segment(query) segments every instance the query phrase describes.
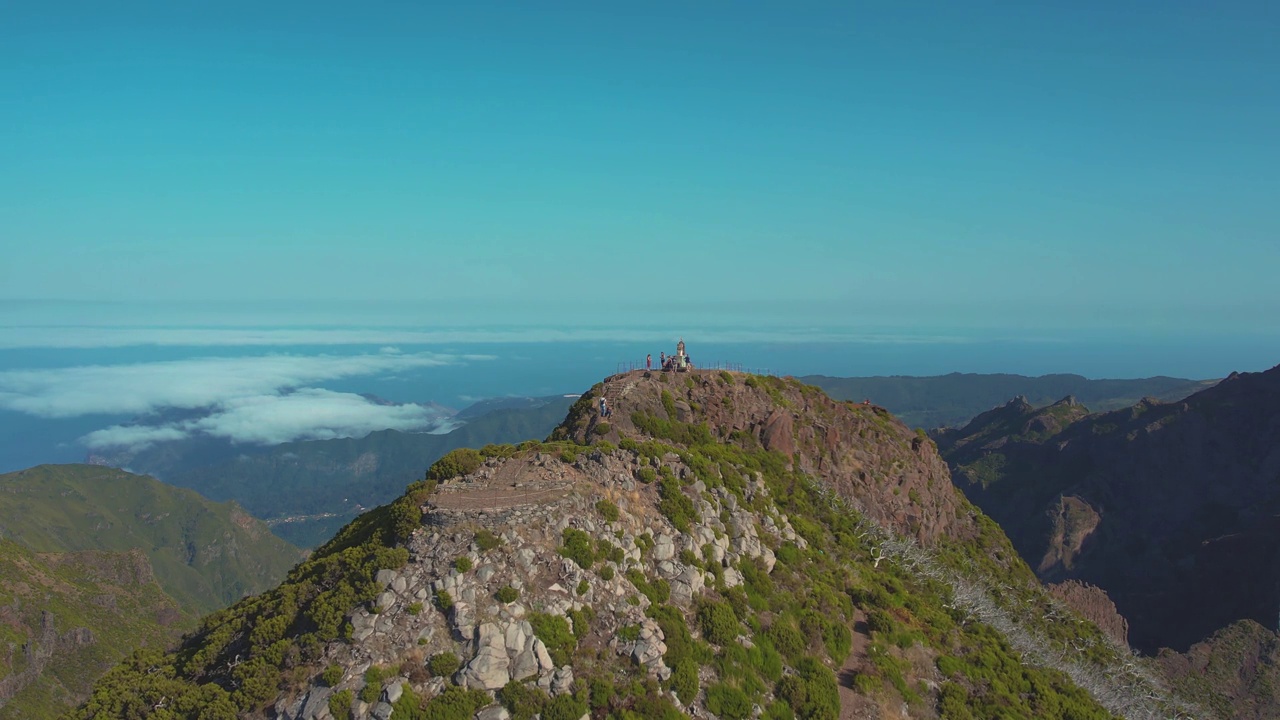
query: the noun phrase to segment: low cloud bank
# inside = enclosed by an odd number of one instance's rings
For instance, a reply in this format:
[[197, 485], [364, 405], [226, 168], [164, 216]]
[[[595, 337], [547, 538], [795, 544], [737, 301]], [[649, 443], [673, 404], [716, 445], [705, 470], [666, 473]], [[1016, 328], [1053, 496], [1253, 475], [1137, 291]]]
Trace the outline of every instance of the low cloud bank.
[[378, 430], [391, 429], [406, 431], [447, 431], [455, 426], [438, 412], [423, 406], [407, 404], [379, 404], [359, 395], [314, 388], [306, 388], [290, 393], [239, 397], [223, 402], [207, 416], [159, 426], [135, 425], [116, 425], [90, 433], [80, 440], [91, 449], [122, 448], [137, 451], [157, 443], [201, 435], [226, 439], [236, 443], [271, 445], [291, 441], [359, 437]]
[[232, 358], [200, 358], [137, 364], [0, 371], [0, 408], [48, 418], [57, 418], [96, 414], [148, 413], [163, 408], [193, 409], [214, 406], [243, 398], [278, 394], [283, 390], [329, 380], [439, 366], [460, 361], [451, 355], [383, 353], [375, 355], [331, 356], [274, 355]]
[[[136, 424], [110, 426], [84, 435], [80, 441], [92, 449], [123, 448], [137, 450], [159, 443], [203, 435], [239, 443], [276, 444], [293, 440], [359, 437], [378, 430], [445, 432], [457, 426], [437, 409], [413, 404], [380, 403], [360, 395], [308, 386], [348, 377], [384, 375], [488, 358], [484, 356], [455, 356], [430, 353], [405, 353], [387, 346], [375, 355], [271, 355], [251, 357], [210, 357], [146, 363], [0, 371], [0, 408], [48, 419], [100, 414], [133, 414], [144, 418]], [[198, 417], [148, 424], [147, 415], [169, 409], [200, 411]]]

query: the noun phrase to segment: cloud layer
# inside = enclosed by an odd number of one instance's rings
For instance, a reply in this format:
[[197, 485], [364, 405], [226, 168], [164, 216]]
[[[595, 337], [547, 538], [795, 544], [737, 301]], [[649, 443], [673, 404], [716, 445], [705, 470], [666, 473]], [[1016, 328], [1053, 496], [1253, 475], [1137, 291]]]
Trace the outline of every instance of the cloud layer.
[[95, 414], [145, 413], [164, 408], [205, 408], [241, 398], [277, 394], [283, 390], [346, 377], [370, 375], [444, 365], [460, 360], [452, 356], [429, 353], [403, 354], [388, 352], [374, 355], [336, 356], [325, 355], [313, 356], [279, 355], [232, 358], [200, 358], [137, 364], [0, 371], [0, 408], [42, 417], [55, 418]]
[[384, 429], [446, 431], [454, 427], [437, 412], [424, 406], [407, 404], [393, 405], [376, 403], [360, 395], [315, 388], [308, 388], [289, 393], [238, 397], [219, 404], [218, 408], [205, 417], [157, 426], [135, 425], [116, 425], [87, 434], [82, 440], [91, 449], [124, 448], [137, 451], [156, 443], [202, 434], [225, 439], [238, 443], [275, 444], [296, 440], [327, 439], [346, 437], [361, 437], [371, 432]]
[[136, 449], [202, 434], [241, 443], [274, 444], [292, 440], [357, 437], [382, 429], [445, 431], [453, 427], [438, 410], [418, 405], [378, 403], [360, 395], [307, 386], [311, 384], [348, 377], [394, 373], [478, 359], [428, 353], [403, 354], [391, 347], [380, 353], [349, 356], [312, 356], [278, 355], [231, 358], [210, 357], [136, 364], [0, 371], [0, 408], [48, 419], [100, 414], [147, 414], [166, 409], [201, 410], [199, 417], [169, 422], [114, 425], [88, 434], [80, 440], [92, 449], [125, 448]]

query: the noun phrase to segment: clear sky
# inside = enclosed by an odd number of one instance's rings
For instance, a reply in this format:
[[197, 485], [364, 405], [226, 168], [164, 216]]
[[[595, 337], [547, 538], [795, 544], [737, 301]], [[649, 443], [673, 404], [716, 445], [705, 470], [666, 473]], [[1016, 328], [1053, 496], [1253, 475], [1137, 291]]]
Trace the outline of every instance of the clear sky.
[[1032, 327], [1280, 335], [1280, 4], [1273, 2], [486, 3], [180, 2], [0, 3], [0, 298], [182, 303], [239, 302], [407, 303], [424, 311], [418, 322], [446, 322], [457, 307], [483, 308], [490, 322], [521, 321], [554, 307], [572, 321], [606, 322], [615, 309], [638, 304], [747, 315], [762, 307], [781, 323], [881, 323], [905, 328]]

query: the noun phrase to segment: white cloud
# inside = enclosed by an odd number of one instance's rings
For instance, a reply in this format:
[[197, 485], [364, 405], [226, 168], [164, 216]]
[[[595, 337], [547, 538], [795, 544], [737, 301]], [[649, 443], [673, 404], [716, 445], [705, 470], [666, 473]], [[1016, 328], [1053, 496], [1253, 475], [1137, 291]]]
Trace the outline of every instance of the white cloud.
[[219, 411], [190, 423], [191, 430], [239, 442], [276, 444], [298, 439], [327, 439], [341, 437], [361, 437], [373, 431], [385, 429], [410, 430], [424, 429], [432, 425], [439, 413], [417, 405], [388, 405], [375, 403], [359, 395], [314, 388], [309, 388], [283, 395], [261, 395], [235, 398], [222, 404]]
[[139, 364], [0, 371], [0, 408], [48, 418], [93, 414], [145, 413], [163, 408], [204, 408], [241, 398], [277, 394], [283, 390], [321, 381], [444, 365], [458, 360], [451, 356], [428, 353], [339, 356], [309, 356], [279, 355], [233, 358], [199, 358]]
[[117, 425], [92, 432], [81, 438], [81, 442], [92, 449], [100, 449], [116, 447], [123, 447], [138, 450], [160, 442], [184, 439], [188, 434], [185, 430], [171, 426], [125, 426]]
[[359, 395], [307, 387], [291, 393], [257, 395], [233, 398], [219, 404], [216, 410], [204, 417], [161, 426], [114, 426], [85, 435], [81, 441], [91, 448], [123, 447], [136, 451], [156, 443], [202, 434], [229, 440], [233, 442], [270, 445], [296, 440], [328, 439], [346, 437], [362, 437], [373, 431], [391, 429], [406, 431], [425, 430], [436, 432], [453, 428], [453, 423], [442, 421], [439, 412], [423, 406], [408, 404], [379, 404]]

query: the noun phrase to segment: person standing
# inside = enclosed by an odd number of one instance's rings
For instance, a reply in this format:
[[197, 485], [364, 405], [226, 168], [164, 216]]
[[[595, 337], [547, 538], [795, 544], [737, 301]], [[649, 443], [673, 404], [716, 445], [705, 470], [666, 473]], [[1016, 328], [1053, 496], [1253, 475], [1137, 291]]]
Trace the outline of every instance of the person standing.
[[660, 353], [660, 368], [666, 371], [666, 359], [665, 350]]
[[652, 358], [651, 354], [646, 354], [646, 370], [652, 370]]

